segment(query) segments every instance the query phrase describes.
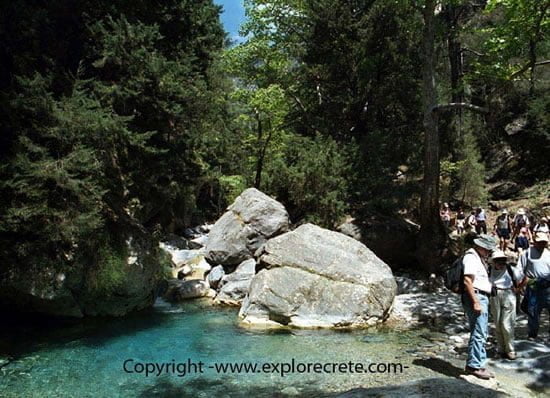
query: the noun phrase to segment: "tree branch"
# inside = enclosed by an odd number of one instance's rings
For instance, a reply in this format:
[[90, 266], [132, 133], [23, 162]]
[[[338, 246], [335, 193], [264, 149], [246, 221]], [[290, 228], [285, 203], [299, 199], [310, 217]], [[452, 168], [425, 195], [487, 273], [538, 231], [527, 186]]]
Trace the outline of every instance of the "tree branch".
[[438, 112], [443, 111], [449, 109], [466, 109], [474, 112], [481, 113], [489, 113], [489, 109], [471, 104], [467, 103], [448, 103], [444, 104], [438, 104], [432, 107], [431, 112]]
[[465, 52], [469, 52], [479, 57], [483, 57], [487, 55], [486, 54], [478, 52], [478, 51], [473, 50], [469, 48], [464, 47], [460, 49], [463, 54]]
[[529, 70], [532, 66], [540, 66], [550, 64], [550, 60], [545, 60], [543, 61], [536, 62], [532, 65], [531, 63], [528, 63], [525, 65], [519, 70], [513, 73], [510, 77], [510, 79], [512, 79], [524, 73]]

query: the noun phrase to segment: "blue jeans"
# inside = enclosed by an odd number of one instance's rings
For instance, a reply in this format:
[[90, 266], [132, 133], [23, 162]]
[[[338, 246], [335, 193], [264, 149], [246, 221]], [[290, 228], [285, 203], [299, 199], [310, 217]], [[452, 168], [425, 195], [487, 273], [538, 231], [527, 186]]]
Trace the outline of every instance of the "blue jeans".
[[488, 315], [489, 299], [487, 296], [480, 294], [476, 294], [478, 300], [482, 308], [481, 314], [474, 313], [473, 304], [469, 296], [464, 292], [462, 299], [464, 310], [468, 318], [470, 331], [470, 337], [468, 345], [468, 356], [466, 364], [469, 367], [477, 369], [484, 368], [487, 357], [485, 346], [488, 335], [488, 325], [489, 313]]
[[528, 292], [536, 296], [536, 303], [533, 309], [529, 308], [528, 319], [528, 333], [529, 337], [537, 337], [539, 328], [540, 315], [545, 307], [550, 313], [550, 287], [545, 289], [531, 289], [531, 287], [526, 287], [532, 291]]

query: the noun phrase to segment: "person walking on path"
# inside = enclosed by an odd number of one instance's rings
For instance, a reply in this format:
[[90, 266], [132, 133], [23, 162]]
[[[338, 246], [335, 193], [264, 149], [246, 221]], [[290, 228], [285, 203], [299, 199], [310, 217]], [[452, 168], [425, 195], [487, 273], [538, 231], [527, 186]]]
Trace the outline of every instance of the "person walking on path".
[[467, 218], [465, 224], [466, 232], [469, 233], [476, 229], [476, 221], [475, 212], [473, 209], [470, 214]]
[[532, 239], [531, 233], [529, 228], [530, 226], [530, 222], [525, 210], [524, 208], [519, 208], [514, 218], [513, 223], [513, 229], [512, 240], [519, 235], [522, 228], [527, 228], [528, 233], [526, 234], [530, 242]]
[[535, 226], [533, 229], [533, 234], [535, 234], [538, 232], [550, 233], [550, 229], [548, 223], [548, 218], [546, 217], [542, 217], [539, 223], [535, 225]]
[[514, 247], [517, 252], [518, 252], [520, 256], [524, 251], [528, 249], [529, 247], [528, 229], [526, 227], [522, 227], [520, 231], [518, 236], [515, 238]]
[[548, 248], [548, 234], [539, 231], [534, 238], [534, 246], [525, 251], [518, 259], [518, 267], [522, 272], [523, 277], [520, 284], [520, 288], [526, 287], [525, 292], [525, 299], [528, 303], [528, 337], [533, 340], [538, 336], [540, 316], [544, 308], [550, 313], [550, 252]]
[[487, 234], [486, 216], [485, 211], [481, 208], [477, 208], [475, 215], [476, 223], [476, 233], [479, 235], [483, 233], [483, 234]]
[[450, 227], [451, 215], [450, 207], [449, 207], [448, 203], [444, 203], [443, 206], [442, 210], [440, 212], [440, 216], [442, 221], [446, 228], [448, 228]]
[[505, 251], [507, 247], [508, 241], [510, 239], [511, 229], [511, 225], [507, 210], [503, 209], [501, 213], [497, 218], [494, 226], [494, 230], [498, 237], [500, 241], [499, 246], [500, 246], [500, 250]]
[[514, 348], [514, 330], [516, 318], [516, 295], [518, 283], [517, 282], [518, 278], [511, 266], [507, 264], [507, 256], [502, 250], [495, 250], [491, 256], [490, 280], [493, 287], [493, 292], [490, 301], [490, 311], [494, 322], [497, 341], [498, 356], [511, 360], [516, 360], [516, 355]]
[[459, 208], [459, 209], [456, 216], [456, 230], [458, 235], [462, 235], [464, 233], [465, 227], [465, 223], [466, 217], [464, 212], [462, 208]]
[[484, 234], [474, 239], [474, 248], [468, 250], [463, 257], [464, 279], [464, 292], [462, 295], [462, 301], [465, 313], [468, 319], [470, 331], [470, 336], [468, 344], [468, 355], [465, 369], [467, 374], [471, 374], [481, 379], [489, 379], [495, 376], [485, 368], [487, 358], [486, 349], [486, 343], [488, 334], [489, 300], [491, 288], [486, 261], [493, 249], [496, 249], [498, 242], [496, 238], [492, 236]]

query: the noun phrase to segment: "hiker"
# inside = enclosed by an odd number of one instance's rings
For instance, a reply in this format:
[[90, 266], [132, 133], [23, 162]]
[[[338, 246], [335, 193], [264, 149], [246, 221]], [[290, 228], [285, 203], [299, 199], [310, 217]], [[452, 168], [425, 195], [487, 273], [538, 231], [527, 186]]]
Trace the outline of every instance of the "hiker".
[[524, 300], [527, 300], [528, 328], [528, 337], [532, 340], [538, 336], [540, 315], [545, 308], [550, 312], [550, 252], [548, 248], [548, 234], [541, 232], [537, 232], [534, 238], [534, 245], [523, 253], [518, 260], [518, 268], [523, 272], [523, 278], [520, 284], [520, 288], [526, 287]]
[[515, 251], [517, 251], [520, 255], [524, 252], [523, 251], [529, 248], [529, 245], [528, 230], [526, 227], [522, 227], [520, 231], [518, 236], [516, 238], [514, 244]]
[[474, 239], [474, 248], [468, 250], [463, 257], [464, 283], [464, 292], [462, 295], [462, 303], [469, 322], [470, 332], [470, 336], [468, 344], [468, 355], [465, 369], [468, 374], [471, 374], [481, 379], [488, 379], [495, 376], [485, 368], [487, 356], [485, 347], [488, 335], [488, 316], [489, 298], [491, 293], [492, 287], [488, 274], [488, 269], [486, 261], [493, 250], [497, 248], [498, 241], [492, 236], [484, 234]]
[[517, 236], [518, 236], [522, 228], [527, 228], [528, 232], [527, 235], [530, 242], [532, 239], [532, 237], [529, 230], [530, 224], [529, 218], [527, 217], [525, 209], [519, 208], [514, 218], [513, 223], [513, 228], [512, 241]]
[[475, 229], [476, 227], [476, 233], [479, 235], [483, 233], [483, 234], [487, 234], [486, 217], [485, 213], [483, 209], [479, 207], [476, 211], [475, 214], [476, 224]]
[[474, 230], [476, 226], [476, 221], [475, 212], [473, 209], [470, 214], [466, 220], [465, 224], [466, 232], [468, 232], [468, 233]]
[[442, 221], [446, 228], [449, 228], [451, 219], [451, 212], [448, 203], [444, 203], [443, 206], [442, 210], [440, 212], [440, 216]]
[[511, 225], [507, 210], [503, 209], [500, 214], [495, 221], [494, 230], [500, 240], [499, 244], [500, 250], [505, 251], [507, 247], [508, 240], [510, 239], [511, 229]]
[[539, 223], [535, 225], [535, 226], [533, 229], [533, 234], [535, 234], [538, 232], [550, 233], [550, 229], [548, 223], [548, 218], [546, 217], [542, 217]]
[[462, 235], [464, 233], [466, 217], [464, 212], [461, 206], [458, 210], [456, 217], [456, 230], [458, 235]]
[[495, 327], [497, 342], [497, 351], [499, 356], [506, 359], [512, 360], [516, 360], [516, 354], [514, 350], [514, 327], [516, 319], [516, 296], [518, 284], [517, 282], [521, 276], [515, 275], [514, 271], [511, 266], [507, 264], [507, 256], [502, 250], [495, 250], [491, 256], [491, 261], [490, 280], [493, 286], [493, 290], [490, 301], [490, 307], [491, 313]]

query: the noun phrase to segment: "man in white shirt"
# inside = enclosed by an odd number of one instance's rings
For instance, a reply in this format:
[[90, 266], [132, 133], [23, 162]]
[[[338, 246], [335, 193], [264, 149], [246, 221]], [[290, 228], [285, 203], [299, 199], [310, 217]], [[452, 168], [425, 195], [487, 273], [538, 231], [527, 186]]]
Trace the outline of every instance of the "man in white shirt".
[[486, 215], [483, 208], [477, 208], [475, 215], [476, 223], [476, 230], [477, 234], [487, 234]]
[[490, 280], [493, 286], [493, 293], [490, 299], [490, 307], [491, 313], [495, 327], [497, 342], [498, 352], [501, 357], [511, 360], [517, 359], [514, 350], [514, 331], [516, 316], [516, 292], [518, 277], [512, 268], [507, 265], [507, 256], [502, 250], [495, 250], [491, 256], [491, 265]]
[[528, 335], [530, 339], [534, 339], [538, 336], [540, 315], [545, 307], [550, 313], [550, 252], [547, 247], [549, 238], [547, 233], [542, 232], [536, 232], [534, 239], [534, 245], [525, 251], [519, 258], [518, 263], [518, 268], [523, 272], [523, 279], [519, 287], [527, 286], [525, 293], [528, 303]]
[[487, 357], [485, 346], [488, 334], [488, 315], [489, 299], [491, 292], [492, 285], [489, 279], [488, 268], [486, 261], [493, 250], [497, 248], [498, 243], [497, 239], [489, 235], [483, 234], [474, 240], [474, 248], [468, 250], [463, 257], [464, 277], [464, 292], [462, 295], [462, 301], [465, 312], [468, 318], [470, 330], [470, 337], [468, 345], [468, 356], [465, 369], [467, 373], [482, 379], [488, 379], [495, 376], [485, 368]]

